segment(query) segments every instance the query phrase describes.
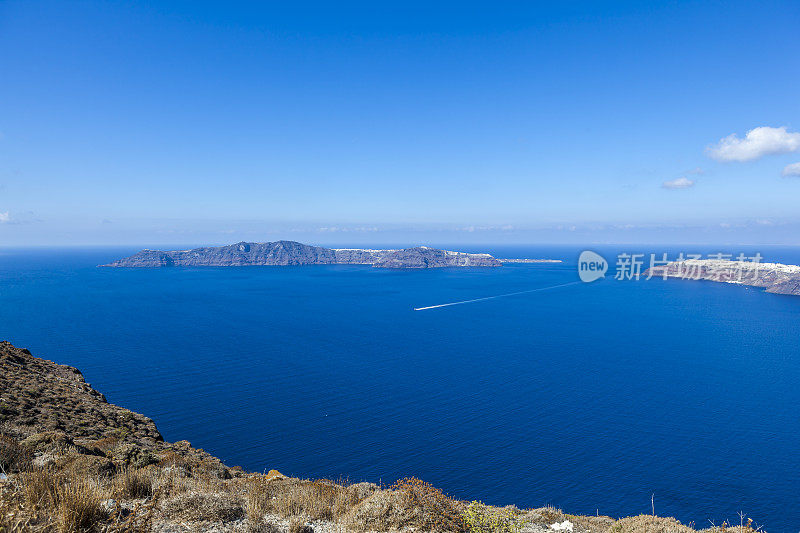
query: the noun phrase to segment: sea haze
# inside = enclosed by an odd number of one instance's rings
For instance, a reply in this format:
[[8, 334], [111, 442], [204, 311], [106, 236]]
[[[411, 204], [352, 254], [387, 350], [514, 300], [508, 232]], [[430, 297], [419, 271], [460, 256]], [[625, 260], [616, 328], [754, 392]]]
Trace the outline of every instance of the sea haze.
[[[572, 513], [620, 516], [651, 512], [651, 494], [657, 513], [700, 525], [734, 519], [741, 509], [771, 531], [796, 531], [800, 522], [797, 438], [800, 433], [800, 298], [768, 294], [756, 289], [709, 282], [612, 280], [616, 252], [697, 252], [633, 245], [597, 250], [612, 262], [610, 277], [597, 282], [417, 312], [413, 308], [562, 284], [577, 280], [575, 263], [581, 247], [481, 248], [499, 257], [564, 258], [564, 264], [511, 264], [500, 268], [397, 271], [358, 266], [108, 269], [94, 266], [128, 255], [136, 249], [0, 250], [0, 336], [46, 359], [78, 367], [109, 400], [152, 417], [167, 440], [187, 439], [231, 464], [258, 471], [275, 468], [288, 475], [391, 482], [403, 476], [419, 476], [458, 498], [529, 507], [552, 504]], [[702, 252], [761, 252], [765, 259], [800, 264], [798, 248], [706, 247]]]

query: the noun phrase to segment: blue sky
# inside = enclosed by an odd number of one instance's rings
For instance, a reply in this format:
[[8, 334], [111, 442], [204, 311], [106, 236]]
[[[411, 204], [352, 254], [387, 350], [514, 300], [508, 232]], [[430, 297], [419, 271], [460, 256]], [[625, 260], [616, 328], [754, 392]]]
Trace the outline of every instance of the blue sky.
[[800, 244], [800, 168], [800, 89], [800, 3], [786, 2], [601, 2], [372, 3], [49, 2], [26, 0], [0, 3], [0, 245], [51, 244], [197, 244], [287, 238], [316, 243], [514, 243], [627, 242]]

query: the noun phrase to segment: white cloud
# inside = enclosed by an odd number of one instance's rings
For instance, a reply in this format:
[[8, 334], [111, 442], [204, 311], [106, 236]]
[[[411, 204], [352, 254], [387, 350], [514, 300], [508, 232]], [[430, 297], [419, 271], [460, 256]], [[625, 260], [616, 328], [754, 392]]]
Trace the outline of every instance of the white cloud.
[[692, 187], [695, 185], [695, 181], [689, 179], [685, 177], [682, 177], [663, 182], [662, 187], [668, 189], [684, 189]]
[[800, 149], [800, 133], [794, 132], [788, 132], [786, 127], [775, 128], [771, 127], [757, 127], [747, 132], [745, 138], [739, 138], [736, 134], [732, 134], [722, 139], [716, 144], [707, 148], [707, 152], [711, 157], [720, 161], [751, 161], [762, 157], [766, 155], [793, 152]]
[[783, 169], [782, 174], [783, 177], [800, 177], [800, 162], [796, 163], [790, 164]]
[[0, 223], [7, 223], [10, 221], [10, 217], [9, 212], [0, 212]]

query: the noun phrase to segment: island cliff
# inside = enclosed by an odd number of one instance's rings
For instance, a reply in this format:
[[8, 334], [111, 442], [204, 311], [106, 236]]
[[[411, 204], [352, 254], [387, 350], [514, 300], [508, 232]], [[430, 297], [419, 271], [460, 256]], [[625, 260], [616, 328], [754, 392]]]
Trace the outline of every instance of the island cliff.
[[351, 264], [370, 265], [380, 268], [430, 268], [453, 267], [497, 267], [503, 264], [489, 254], [476, 254], [441, 250], [422, 246], [404, 249], [333, 249], [308, 245], [293, 241], [278, 241], [262, 243], [250, 243], [242, 242], [222, 247], [207, 247], [178, 251], [143, 250], [133, 255], [102, 266], [107, 267], [142, 267], [205, 266], [277, 266]]
[[647, 270], [645, 274], [652, 277], [675, 278], [691, 280], [703, 280], [737, 284], [762, 288], [770, 293], [790, 295], [800, 295], [800, 266], [777, 263], [759, 263], [712, 259], [690, 259], [682, 261], [671, 262], [662, 266], [655, 266]]

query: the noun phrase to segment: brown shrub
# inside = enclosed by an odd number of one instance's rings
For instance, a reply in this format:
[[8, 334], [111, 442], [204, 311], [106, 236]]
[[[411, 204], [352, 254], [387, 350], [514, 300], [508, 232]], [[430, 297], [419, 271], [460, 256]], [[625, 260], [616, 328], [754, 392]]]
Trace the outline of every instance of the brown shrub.
[[92, 445], [104, 452], [110, 451], [117, 447], [120, 439], [117, 437], [110, 436], [108, 437], [104, 437], [95, 441]]
[[432, 531], [458, 532], [466, 530], [459, 503], [446, 495], [439, 489], [424, 481], [412, 477], [403, 479], [394, 484], [392, 489], [405, 494], [409, 506], [418, 508], [422, 511], [421, 515], [422, 521], [418, 526]]
[[159, 466], [168, 466], [189, 467], [189, 461], [184, 457], [170, 450], [162, 454], [159, 461]]
[[65, 454], [75, 449], [74, 441], [71, 437], [60, 431], [53, 430], [32, 434], [25, 439], [20, 443], [29, 450], [40, 452], [48, 452], [60, 455]]
[[545, 507], [526, 510], [525, 517], [527, 522], [548, 526], [556, 522], [562, 522], [567, 519], [567, 516], [558, 508], [549, 505]]
[[375, 493], [354, 507], [343, 517], [342, 522], [349, 528], [356, 531], [392, 531], [410, 527], [421, 522], [421, 509], [409, 507], [406, 495], [398, 491], [390, 490], [382, 490]]
[[108, 458], [96, 455], [88, 455], [72, 452], [57, 458], [53, 461], [54, 467], [63, 472], [68, 476], [83, 476], [87, 475], [91, 476], [107, 478], [113, 476], [116, 471], [116, 467], [112, 461]]
[[377, 491], [350, 510], [342, 521], [349, 527], [356, 530], [369, 530], [386, 531], [410, 528], [427, 531], [460, 532], [466, 531], [466, 526], [461, 515], [461, 504], [445, 495], [438, 489], [427, 483], [415, 478], [407, 478], [398, 482], [388, 490]]

